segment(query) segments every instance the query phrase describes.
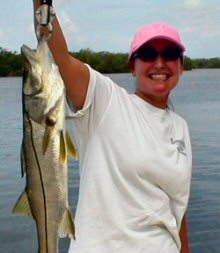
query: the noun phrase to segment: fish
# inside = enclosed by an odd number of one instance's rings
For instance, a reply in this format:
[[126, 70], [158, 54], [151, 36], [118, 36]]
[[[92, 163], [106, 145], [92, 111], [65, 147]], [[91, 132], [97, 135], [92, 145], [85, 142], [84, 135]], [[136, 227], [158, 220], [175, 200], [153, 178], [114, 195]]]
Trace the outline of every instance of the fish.
[[36, 225], [38, 240], [38, 253], [58, 253], [59, 238], [67, 236], [71, 238], [75, 238], [75, 234], [74, 219], [70, 207], [68, 199], [68, 153], [78, 159], [78, 152], [72, 139], [66, 129], [65, 118], [65, 86], [46, 40], [42, 40], [38, 44], [37, 48], [34, 50], [25, 45], [21, 46], [21, 52], [25, 60], [23, 75], [22, 90], [23, 134], [23, 138], [21, 148], [21, 169], [22, 177], [26, 176], [26, 184], [24, 189], [13, 209], [13, 213], [26, 214], [34, 218]]

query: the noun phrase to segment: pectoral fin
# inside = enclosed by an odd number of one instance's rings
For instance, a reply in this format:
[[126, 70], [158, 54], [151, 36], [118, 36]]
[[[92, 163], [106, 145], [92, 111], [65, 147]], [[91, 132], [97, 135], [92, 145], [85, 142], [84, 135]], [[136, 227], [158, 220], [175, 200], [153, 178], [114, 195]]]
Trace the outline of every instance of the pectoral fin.
[[51, 127], [47, 126], [45, 130], [43, 141], [43, 154], [45, 154], [45, 152], [46, 152], [49, 145], [49, 143], [52, 138], [53, 131], [53, 127]]
[[62, 130], [60, 133], [60, 162], [62, 163], [66, 163], [67, 161], [67, 151], [66, 144], [63, 132]]
[[68, 154], [72, 155], [77, 161], [79, 157], [78, 151], [75, 146], [71, 138], [69, 133], [68, 132], [67, 130], [66, 133], [66, 139]]
[[68, 236], [69, 237], [75, 239], [75, 228], [73, 218], [69, 208], [66, 208], [61, 225], [60, 226], [59, 235], [61, 238], [64, 237]]
[[30, 207], [29, 202], [28, 200], [26, 191], [24, 191], [19, 198], [17, 202], [14, 207], [12, 212], [14, 213], [21, 214], [25, 214], [32, 217], [32, 213]]

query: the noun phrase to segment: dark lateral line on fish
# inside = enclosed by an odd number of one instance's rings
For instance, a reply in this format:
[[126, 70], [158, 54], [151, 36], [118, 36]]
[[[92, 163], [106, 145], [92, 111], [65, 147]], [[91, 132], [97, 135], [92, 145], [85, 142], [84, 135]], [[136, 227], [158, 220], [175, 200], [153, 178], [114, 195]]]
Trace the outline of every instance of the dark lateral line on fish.
[[43, 197], [45, 216], [45, 228], [46, 250], [47, 253], [49, 252], [48, 245], [48, 238], [47, 221], [47, 215], [46, 198], [45, 189], [43, 183], [42, 171], [40, 165], [39, 160], [37, 154], [37, 152], [34, 145], [33, 134], [33, 127], [30, 119], [28, 115], [27, 114], [27, 118], [29, 122], [31, 131], [31, 138], [32, 144], [36, 159], [39, 170], [39, 172], [41, 184], [42, 189], [43, 193]]

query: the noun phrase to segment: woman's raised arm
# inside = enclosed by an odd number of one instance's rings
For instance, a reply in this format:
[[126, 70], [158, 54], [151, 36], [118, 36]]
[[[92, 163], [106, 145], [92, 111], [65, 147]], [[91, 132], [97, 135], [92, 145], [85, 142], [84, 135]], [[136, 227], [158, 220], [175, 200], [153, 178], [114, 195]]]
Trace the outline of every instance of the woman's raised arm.
[[[53, 29], [51, 37], [48, 41], [49, 47], [53, 55], [55, 61], [59, 68], [61, 75], [66, 86], [67, 93], [68, 97], [76, 108], [79, 109], [83, 106], [85, 99], [87, 91], [89, 80], [89, 71], [85, 64], [70, 55], [65, 38], [60, 25], [56, 16], [55, 17], [52, 23]], [[35, 11], [40, 5], [41, 0], [33, 0]]]

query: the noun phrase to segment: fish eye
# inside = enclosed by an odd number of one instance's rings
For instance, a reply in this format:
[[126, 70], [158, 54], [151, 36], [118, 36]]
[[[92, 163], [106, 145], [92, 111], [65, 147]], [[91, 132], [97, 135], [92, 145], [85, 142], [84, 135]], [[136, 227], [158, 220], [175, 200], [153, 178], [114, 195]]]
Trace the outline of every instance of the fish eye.
[[46, 119], [46, 125], [52, 127], [56, 124], [56, 120], [52, 118], [48, 117]]

